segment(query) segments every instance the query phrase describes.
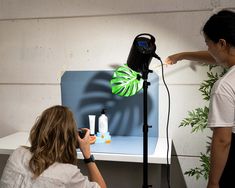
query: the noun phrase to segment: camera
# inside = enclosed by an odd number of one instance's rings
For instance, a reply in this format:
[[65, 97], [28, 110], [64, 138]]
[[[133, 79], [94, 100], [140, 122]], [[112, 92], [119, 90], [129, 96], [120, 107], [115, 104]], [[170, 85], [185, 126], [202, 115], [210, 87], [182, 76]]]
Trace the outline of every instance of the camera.
[[86, 133], [86, 130], [80, 129], [79, 128], [78, 133], [80, 138], [83, 139]]

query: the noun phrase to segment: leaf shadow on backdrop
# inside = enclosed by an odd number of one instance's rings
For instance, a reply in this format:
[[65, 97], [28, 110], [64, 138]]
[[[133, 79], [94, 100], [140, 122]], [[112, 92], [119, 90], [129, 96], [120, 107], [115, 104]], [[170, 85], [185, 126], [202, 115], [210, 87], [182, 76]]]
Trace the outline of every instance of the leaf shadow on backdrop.
[[[95, 74], [89, 79], [82, 93], [81, 99], [77, 105], [77, 109], [80, 113], [81, 122], [88, 127], [88, 115], [93, 113], [97, 117], [99, 116], [101, 111], [103, 108], [107, 109], [107, 114], [109, 122], [109, 130], [112, 135], [118, 135], [127, 136], [125, 135], [134, 136], [138, 136], [142, 135], [143, 117], [143, 95], [142, 91], [135, 95], [130, 97], [122, 97], [112, 94], [110, 82], [112, 78], [112, 71], [99, 71]], [[150, 96], [148, 96], [148, 112], [150, 113], [153, 109], [152, 100]], [[96, 131], [98, 124], [98, 118], [96, 118]]]

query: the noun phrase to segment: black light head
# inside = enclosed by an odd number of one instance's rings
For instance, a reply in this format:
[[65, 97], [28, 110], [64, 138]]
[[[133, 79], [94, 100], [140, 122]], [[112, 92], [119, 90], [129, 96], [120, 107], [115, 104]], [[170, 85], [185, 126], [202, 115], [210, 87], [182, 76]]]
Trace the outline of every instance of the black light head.
[[[127, 62], [128, 67], [137, 72], [143, 72], [144, 70], [148, 70], [148, 68], [153, 56], [154, 56], [156, 48], [155, 42], [155, 38], [151, 35], [146, 33], [144, 33], [136, 36], [133, 43], [128, 57]], [[146, 36], [148, 37], [143, 37]]]

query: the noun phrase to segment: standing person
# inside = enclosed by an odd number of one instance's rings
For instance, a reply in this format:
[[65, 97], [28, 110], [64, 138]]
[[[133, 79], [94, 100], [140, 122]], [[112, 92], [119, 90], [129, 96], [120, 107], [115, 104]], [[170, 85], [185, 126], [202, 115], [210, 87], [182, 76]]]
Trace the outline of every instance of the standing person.
[[[94, 158], [90, 158], [91, 156], [89, 139], [90, 133], [88, 129], [85, 129], [86, 133], [83, 139], [78, 136], [76, 123], [72, 112], [66, 107], [58, 105], [46, 109], [37, 120], [30, 132], [30, 139], [31, 147], [19, 147], [12, 153], [8, 160], [1, 179], [0, 186], [2, 188], [60, 188], [107, 188], [104, 180], [94, 161]], [[77, 154], [76, 149], [78, 145], [83, 155], [89, 175], [89, 179], [81, 173], [79, 168], [77, 166]]]
[[166, 64], [174, 64], [181, 60], [189, 60], [212, 64], [213, 63], [229, 68], [228, 72], [214, 84], [211, 93], [208, 120], [208, 125], [213, 131], [211, 147], [210, 166], [209, 178], [207, 188], [231, 188], [235, 187], [234, 174], [235, 176], [235, 65], [235, 12], [227, 10], [222, 10], [216, 14], [212, 15], [203, 27], [203, 32], [206, 43], [208, 47], [208, 51], [186, 52], [179, 53], [169, 56], [165, 61]]

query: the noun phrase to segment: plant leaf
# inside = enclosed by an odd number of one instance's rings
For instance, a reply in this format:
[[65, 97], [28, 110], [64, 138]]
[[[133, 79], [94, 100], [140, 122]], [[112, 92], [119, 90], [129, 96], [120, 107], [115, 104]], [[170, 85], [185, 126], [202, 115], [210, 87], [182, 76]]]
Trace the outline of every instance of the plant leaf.
[[126, 64], [120, 67], [115, 70], [111, 80], [110, 82], [112, 90], [112, 93], [123, 97], [127, 97], [132, 96], [139, 92], [142, 89], [143, 85], [143, 80], [138, 72], [131, 70]]

